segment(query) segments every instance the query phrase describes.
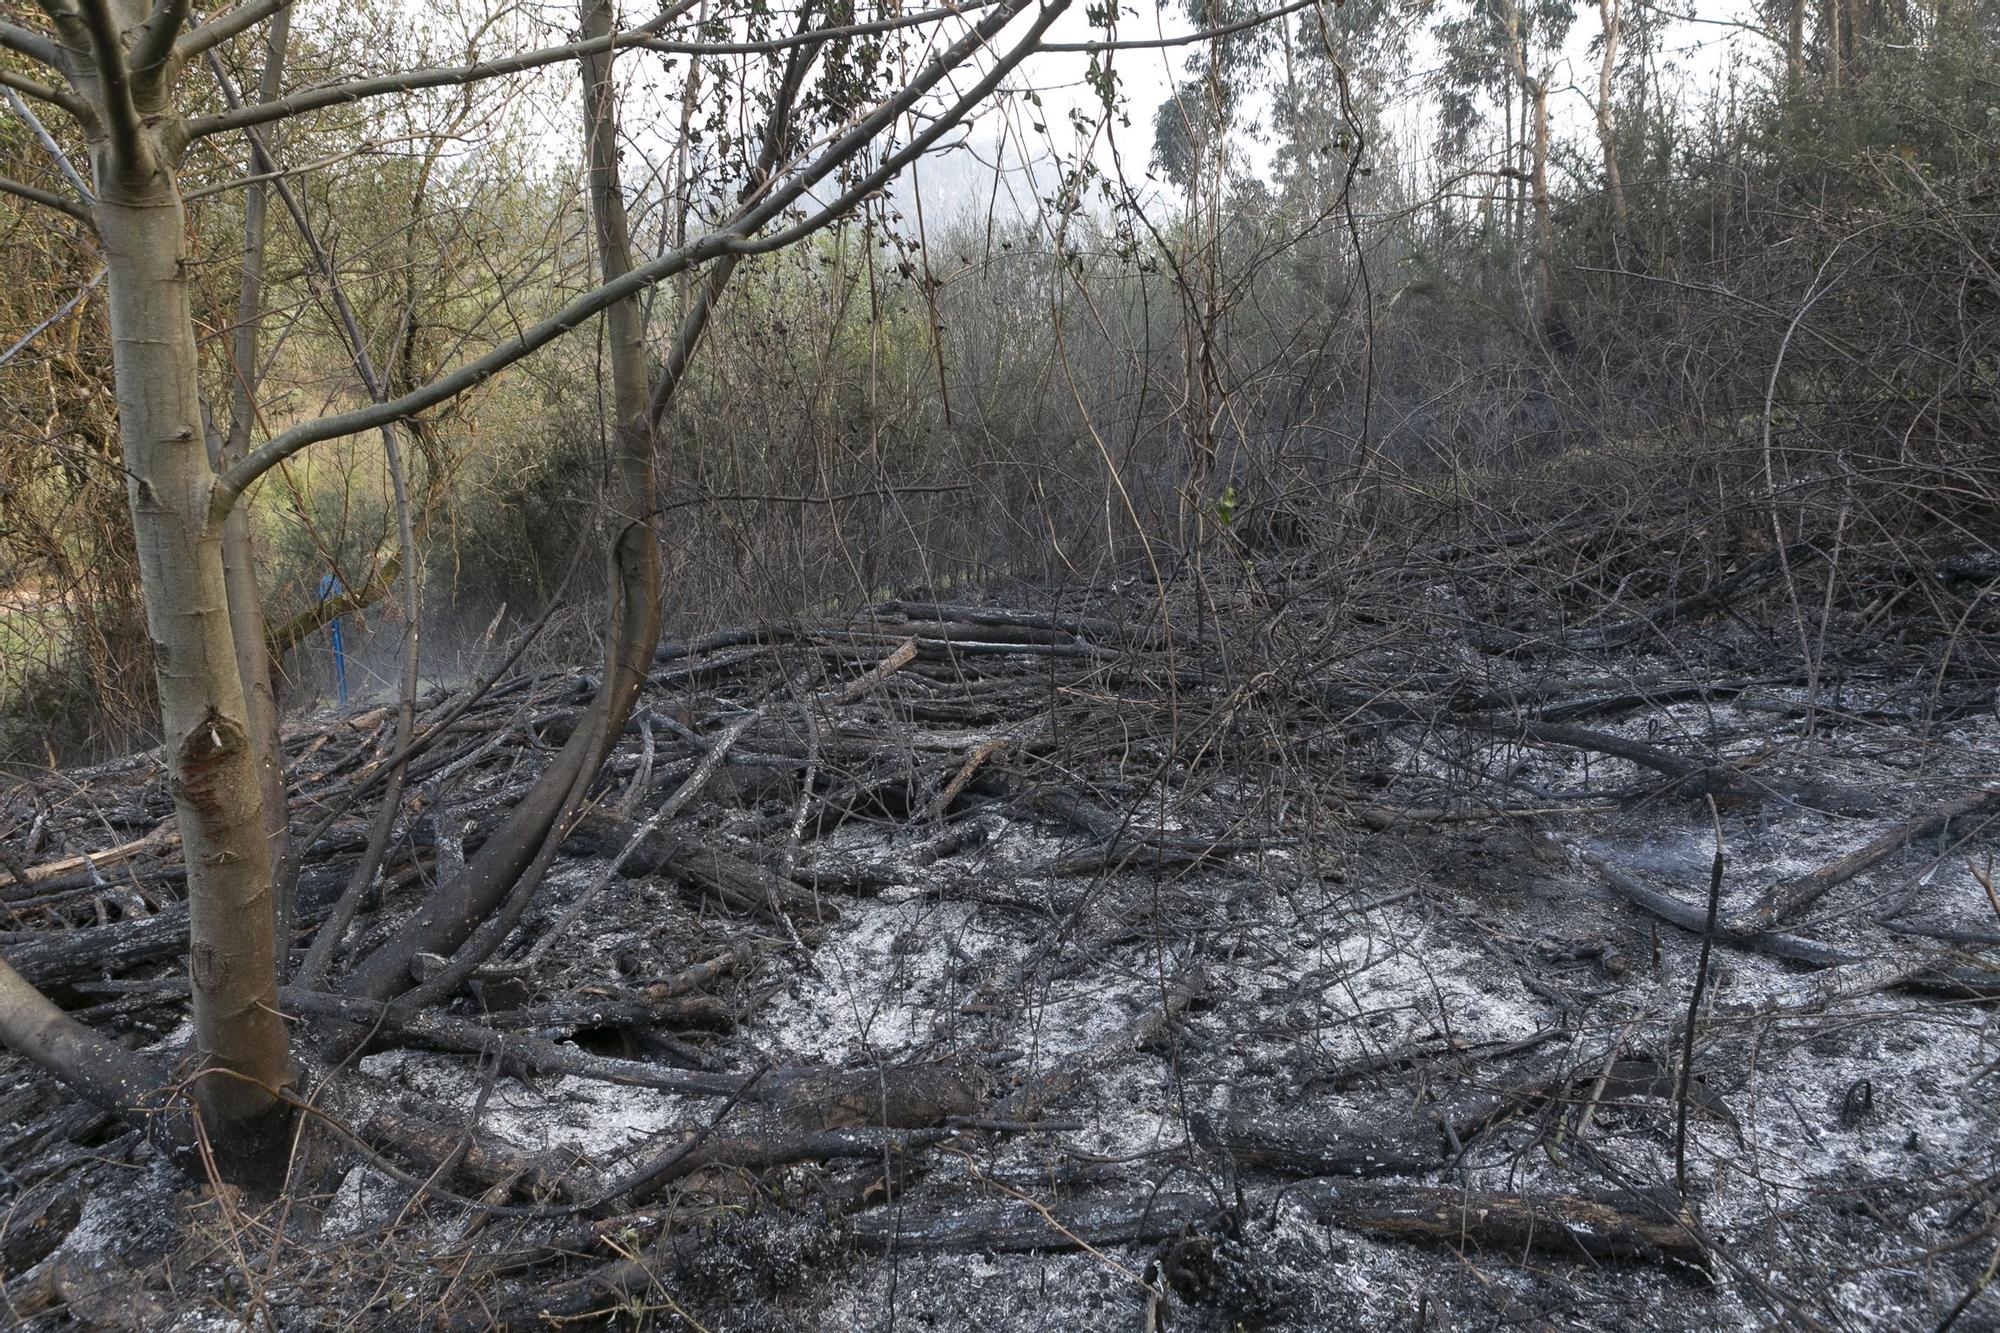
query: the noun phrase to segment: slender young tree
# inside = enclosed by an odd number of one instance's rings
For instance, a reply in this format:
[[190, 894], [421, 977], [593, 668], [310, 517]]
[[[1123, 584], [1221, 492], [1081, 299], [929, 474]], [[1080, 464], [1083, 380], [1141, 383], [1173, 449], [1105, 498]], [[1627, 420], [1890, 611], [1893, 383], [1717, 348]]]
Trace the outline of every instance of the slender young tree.
[[[7, 180], [0, 189], [66, 212], [94, 229], [106, 265], [121, 448], [155, 660], [169, 780], [187, 868], [193, 1048], [181, 1078], [192, 1090], [204, 1139], [226, 1176], [251, 1183], [279, 1179], [290, 1143], [292, 1054], [279, 999], [273, 837], [282, 824], [282, 791], [259, 758], [261, 722], [246, 688], [239, 638], [262, 635], [233, 614], [228, 550], [246, 491], [268, 470], [317, 443], [391, 425], [440, 405], [604, 313], [613, 357], [617, 486], [613, 501], [613, 603], [606, 622], [603, 683], [581, 723], [509, 820], [470, 863], [336, 984], [349, 994], [419, 1003], [463, 980], [518, 921], [585, 790], [620, 733], [649, 667], [660, 624], [661, 570], [652, 522], [657, 506], [652, 441], [730, 271], [746, 256], [783, 249], [846, 216], [974, 113], [1037, 48], [1069, 0], [994, 0], [984, 5], [816, 19], [808, 9], [797, 32], [717, 42], [707, 26], [680, 28], [695, 0], [679, 0], [640, 26], [619, 29], [608, 2], [590, 0], [578, 39], [462, 66], [412, 69], [285, 92], [282, 27], [271, 35], [260, 94], [199, 115], [203, 56], [286, 15], [288, 0], [248, 0], [196, 26], [184, 0], [38, 0], [46, 28], [0, 21], [0, 46], [43, 71], [43, 78], [0, 72], [0, 82], [69, 116], [89, 145], [93, 200], [86, 207]], [[191, 144], [275, 125], [300, 113], [429, 88], [457, 86], [572, 62], [584, 67], [588, 179], [604, 281], [539, 322], [429, 381], [391, 398], [296, 424], [253, 447], [242, 409], [213, 457], [203, 419], [181, 163]], [[762, 139], [738, 206], [721, 224], [645, 261], [632, 254], [619, 181], [611, 55], [640, 47], [686, 56], [727, 55], [769, 63]], [[129, 1111], [168, 1073], [93, 1036], [0, 964], [0, 1037], [94, 1099]], [[913, 27], [932, 29], [933, 53], [901, 87], [826, 78], [841, 94], [821, 97], [814, 60], [837, 44], [868, 44]], [[689, 311], [649, 380], [636, 298], [647, 287], [706, 265]], [[788, 126], [817, 100], [818, 130], [804, 153]], [[419, 987], [411, 968], [424, 952], [449, 960]], [[246, 310], [261, 275], [254, 258], [245, 263]]]
[[1620, 0], [1598, 0], [1601, 29], [1601, 45], [1597, 95], [1593, 108], [1602, 156], [1607, 191], [1612, 211], [1614, 243], [1621, 262], [1627, 262], [1630, 234], [1630, 219], [1618, 154], [1613, 97], [1613, 78], [1619, 57], [1622, 23]]

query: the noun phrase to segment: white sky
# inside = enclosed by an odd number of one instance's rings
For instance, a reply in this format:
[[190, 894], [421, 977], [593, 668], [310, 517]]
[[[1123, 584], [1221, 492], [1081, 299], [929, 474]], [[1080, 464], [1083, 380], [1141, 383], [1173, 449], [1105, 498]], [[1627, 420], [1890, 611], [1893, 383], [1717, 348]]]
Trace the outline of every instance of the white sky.
[[[1014, 74], [986, 112], [954, 139], [963, 146], [926, 160], [919, 177], [929, 222], [983, 212], [997, 200], [999, 212], [1017, 216], [1035, 211], [1035, 194], [1051, 192], [1056, 176], [1051, 153], [1072, 157], [1088, 150], [1100, 168], [1144, 190], [1151, 156], [1153, 111], [1185, 74], [1192, 47], [1117, 51], [1111, 55], [1131, 124], [1110, 126], [1109, 137], [1083, 144], [1070, 127], [1073, 110], [1095, 125], [1103, 109], [1084, 80], [1088, 56], [1063, 52], [1035, 57]], [[1749, 0], [1694, 0], [1693, 21], [1674, 22], [1658, 54], [1685, 96], [1713, 88], [1735, 62], [1771, 59], [1771, 43], [1738, 27], [1753, 17]], [[676, 119], [681, 62], [669, 64], [657, 56], [631, 52], [618, 61], [618, 78], [628, 94], [625, 127], [642, 158], [661, 163]], [[1558, 136], [1587, 136], [1597, 61], [1587, 48], [1600, 29], [1594, 0], [1581, 0], [1555, 77], [1552, 105]], [[545, 73], [532, 109], [521, 108], [534, 124], [529, 136], [547, 145], [553, 159], [573, 161], [578, 145], [575, 69], [565, 66]], [[1399, 130], [1424, 139], [1435, 102], [1426, 93], [1441, 59], [1427, 32], [1417, 37], [1406, 74], [1389, 95], [1400, 111]], [[1178, 36], [1190, 31], [1178, 5], [1124, 1], [1117, 36], [1128, 41]], [[417, 25], [435, 24], [442, 33], [478, 25], [491, 0], [391, 0]], [[542, 29], [539, 37], [521, 34], [521, 45], [556, 39], [574, 28], [574, 0], [549, 0], [514, 12], [527, 27]], [[1087, 19], [1088, 0], [1075, 0], [1050, 33], [1053, 42], [1083, 42], [1103, 36]], [[634, 23], [653, 11], [653, 0], [628, 0], [621, 21]], [[912, 183], [907, 177], [893, 192], [911, 227]], [[1268, 165], [1270, 146], [1251, 143], [1244, 150], [1253, 170]], [[628, 158], [627, 186], [640, 184], [646, 163]], [[489, 56], [515, 43], [488, 39], [481, 52]], [[1039, 109], [1025, 99], [1030, 88], [1041, 96]], [[1038, 161], [1034, 173], [1022, 169], [1024, 157]], [[1030, 20], [1024, 15], [1010, 29], [1018, 34]], [[1475, 0], [1442, 0], [1445, 6], [1465, 6]], [[1629, 11], [1646, 0], [1623, 0]]]
[[[1001, 98], [968, 137], [975, 148], [925, 163], [922, 176], [926, 207], [934, 215], [974, 205], [982, 211], [993, 190], [991, 167], [998, 158], [1006, 172], [1000, 196], [1013, 195], [1022, 211], [1031, 211], [1034, 188], [1020, 165], [1024, 148], [1046, 160], [1050, 148], [1072, 155], [1081, 147], [1068, 127], [1072, 108], [1095, 121], [1101, 110], [1095, 93], [1083, 83], [1086, 56], [1063, 54], [1031, 59], [1013, 79], [1014, 95]], [[1684, 97], [1700, 95], [1722, 83], [1732, 65], [1772, 58], [1771, 43], [1740, 26], [1754, 21], [1754, 9], [1744, 0], [1694, 0], [1691, 20], [1671, 23], [1656, 53], [1668, 90]], [[1112, 57], [1132, 124], [1111, 130], [1129, 182], [1140, 186], [1151, 159], [1153, 111], [1185, 74], [1192, 46], [1116, 53]], [[1551, 110], [1557, 136], [1590, 135], [1598, 59], [1589, 46], [1601, 31], [1596, 4], [1582, 0], [1552, 80]], [[1415, 130], [1426, 125], [1435, 108], [1423, 92], [1435, 74], [1441, 58], [1427, 32], [1418, 36], [1400, 89], [1410, 94], [1398, 129]], [[1191, 29], [1175, 5], [1126, 3], [1118, 35], [1127, 41], [1184, 35]], [[1080, 0], [1054, 26], [1052, 41], [1073, 42], [1097, 39]], [[1251, 143], [1246, 150], [1253, 169], [1269, 164], [1270, 147]], [[1040, 90], [1042, 108], [1027, 107], [1018, 93], [1029, 86]], [[1094, 153], [1099, 166], [1111, 171], [1112, 157], [1101, 142]], [[1042, 193], [1048, 192], [1055, 173], [1047, 168], [1038, 173]], [[1035, 121], [1047, 126], [1046, 136], [1030, 132]], [[1625, 0], [1628, 13], [1640, 0]]]

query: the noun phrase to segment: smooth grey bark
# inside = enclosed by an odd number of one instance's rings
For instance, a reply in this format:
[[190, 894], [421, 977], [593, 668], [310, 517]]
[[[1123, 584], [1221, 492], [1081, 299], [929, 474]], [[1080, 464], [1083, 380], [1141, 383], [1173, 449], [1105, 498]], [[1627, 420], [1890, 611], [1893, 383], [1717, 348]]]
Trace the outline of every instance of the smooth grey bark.
[[1535, 257], [1537, 306], [1545, 312], [1553, 284], [1553, 223], [1547, 176], [1550, 141], [1548, 109], [1548, 74], [1537, 77], [1529, 70], [1521, 14], [1515, 0], [1503, 0], [1502, 12], [1505, 29], [1505, 53], [1516, 83], [1522, 90], [1524, 117], [1531, 118], [1532, 130], [1530, 185], [1534, 225], [1533, 253]]
[[[223, 557], [238, 668], [245, 692], [247, 721], [258, 777], [269, 860], [274, 874], [288, 853], [289, 813], [277, 703], [272, 678], [253, 536], [245, 506], [233, 506], [223, 526]], [[226, 469], [248, 453], [255, 419], [263, 323], [268, 182], [257, 178], [245, 187], [243, 224], [244, 250], [240, 268], [237, 314], [231, 345], [232, 383], [229, 427], [215, 465]], [[279, 9], [269, 31], [259, 89], [260, 101], [275, 101], [281, 92], [281, 78], [289, 37], [290, 9]], [[274, 900], [274, 923], [280, 957], [287, 950], [289, 903]]]
[[1629, 243], [1629, 216], [1617, 151], [1613, 103], [1613, 80], [1622, 29], [1620, 0], [1598, 0], [1603, 39], [1603, 49], [1598, 76], [1598, 94], [1595, 113], [1613, 219], [1615, 249], [1621, 263], [1627, 262], [1626, 253]]
[[194, 1093], [219, 1159], [240, 1178], [268, 1174], [282, 1145], [287, 1109], [279, 1094], [291, 1078], [286, 1032], [277, 1007], [271, 866], [250, 713], [238, 664], [224, 563], [222, 525], [209, 521], [214, 480], [202, 430], [189, 284], [186, 218], [174, 175], [165, 108], [145, 108], [154, 124], [130, 123], [93, 145], [97, 224], [108, 276], [110, 325], [123, 459], [158, 685], [170, 781], [188, 875], [189, 963], [197, 1071]]
[[[420, 632], [415, 533], [398, 423], [386, 420], [379, 426], [398, 524], [397, 570], [404, 624], [396, 726], [396, 752], [407, 749], [414, 731], [414, 703], [417, 690]], [[374, 402], [382, 402], [389, 394], [369, 355], [364, 334], [329, 252], [324, 248], [299, 198], [282, 177], [276, 157], [256, 129], [246, 129], [254, 169], [280, 197], [313, 261], [318, 278], [312, 284], [332, 303], [340, 319], [355, 369]], [[377, 872], [398, 816], [405, 769], [392, 763], [386, 789], [365, 851], [353, 870], [348, 887], [313, 945], [300, 975], [307, 983], [316, 985], [361, 896]], [[274, 894], [279, 895], [279, 961], [288, 961], [291, 911], [283, 896], [289, 894], [294, 877], [286, 870], [274, 872]], [[234, 107], [243, 101], [219, 60], [211, 53], [206, 58], [227, 102]], [[263, 642], [260, 616], [258, 644], [261, 653]], [[231, 518], [241, 509], [231, 507]]]
[[95, 1104], [130, 1114], [154, 1100], [162, 1082], [163, 1070], [146, 1057], [116, 1044], [69, 1017], [4, 961], [0, 959], [0, 1040], [35, 1064], [85, 1093]]

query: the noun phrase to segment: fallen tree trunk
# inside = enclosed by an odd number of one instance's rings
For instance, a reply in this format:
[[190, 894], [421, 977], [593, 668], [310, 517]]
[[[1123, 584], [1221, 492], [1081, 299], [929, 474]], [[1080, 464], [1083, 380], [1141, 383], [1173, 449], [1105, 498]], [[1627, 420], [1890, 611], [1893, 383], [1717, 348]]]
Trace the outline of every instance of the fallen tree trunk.
[[1281, 1116], [1238, 1116], [1209, 1131], [1213, 1142], [1205, 1145], [1228, 1156], [1239, 1165], [1303, 1177], [1339, 1177], [1412, 1176], [1441, 1167], [1445, 1158], [1437, 1135], [1396, 1134], [1288, 1114]]
[[1448, 1188], [1384, 1189], [1316, 1181], [1312, 1189], [1295, 1196], [1318, 1218], [1349, 1230], [1386, 1239], [1412, 1239], [1442, 1243], [1460, 1251], [1475, 1250], [1520, 1257], [1532, 1252], [1575, 1259], [1679, 1264], [1705, 1269], [1709, 1255], [1689, 1222], [1679, 1218], [1645, 1216], [1605, 1202], [1575, 1196], [1480, 1193]]
[[[1523, 1256], [1531, 1252], [1578, 1259], [1681, 1264], [1702, 1269], [1708, 1262], [1707, 1251], [1685, 1220], [1644, 1216], [1613, 1204], [1575, 1196], [1479, 1193], [1446, 1188], [1361, 1186], [1317, 1179], [1248, 1196], [1259, 1207], [1290, 1198], [1321, 1222], [1379, 1238], [1438, 1242], [1457, 1248]], [[1026, 1203], [880, 1211], [854, 1219], [851, 1235], [858, 1248], [877, 1251], [1061, 1252], [1156, 1241], [1220, 1218], [1228, 1208], [1211, 1194], [1151, 1194], [1047, 1207]]]

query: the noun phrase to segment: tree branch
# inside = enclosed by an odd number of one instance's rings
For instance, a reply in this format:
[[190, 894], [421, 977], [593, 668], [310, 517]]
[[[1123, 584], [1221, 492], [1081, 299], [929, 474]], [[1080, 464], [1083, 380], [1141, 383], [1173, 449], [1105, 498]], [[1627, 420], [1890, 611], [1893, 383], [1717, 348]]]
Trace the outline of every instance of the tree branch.
[[[880, 34], [971, 14], [994, 6], [1003, 0], [970, 0], [964, 4], [926, 10], [889, 18], [814, 29], [803, 29], [789, 36], [755, 41], [721, 42], [693, 42], [656, 38], [639, 43], [644, 49], [663, 54], [710, 56], [752, 54], [776, 54], [804, 47], [815, 47], [827, 41]], [[1314, 3], [1318, 0], [1302, 0], [1303, 3]]]
[[178, 53], [184, 58], [193, 58], [287, 9], [293, 0], [249, 0], [228, 10], [183, 35], [178, 44]]
[[6, 95], [8, 102], [16, 114], [30, 129], [44, 149], [48, 152], [86, 209], [94, 206], [96, 198], [68, 156], [40, 120], [13, 89], [9, 88]]
[[0, 355], [0, 366], [4, 366], [45, 331], [60, 321], [79, 305], [104, 278], [106, 270], [99, 268], [94, 276], [54, 313], [19, 338]]
[[128, 1116], [151, 1099], [163, 1083], [164, 1068], [100, 1035], [63, 1012], [5, 961], [0, 959], [0, 1041], [78, 1093], [90, 1103], [108, 1111]]
[[833, 222], [838, 213], [894, 175], [951, 128], [1037, 45], [1038, 38], [1070, 2], [1058, 0], [1046, 7], [1029, 36], [948, 113], [855, 189], [773, 243], [751, 242], [750, 236], [876, 139], [885, 128], [979, 50], [1034, 1], [1005, 0], [995, 12], [937, 56], [903, 90], [833, 142], [808, 167], [737, 220], [570, 301], [553, 315], [453, 371], [396, 399], [305, 422], [279, 434], [217, 478], [211, 497], [211, 521], [218, 522], [252, 482], [272, 467], [313, 444], [366, 430], [425, 410], [473, 388], [625, 298], [697, 264], [731, 253], [754, 254], [778, 247]]
[[133, 45], [130, 62], [134, 82], [148, 98], [157, 93], [173, 52], [175, 39], [180, 35], [190, 12], [190, 0], [158, 0]]
[[37, 6], [49, 20], [59, 36], [58, 47], [65, 48], [64, 55], [72, 55], [86, 51], [89, 46], [89, 34], [81, 16], [76, 9], [56, 0], [34, 0]]
[[0, 70], [0, 85], [60, 108], [85, 125], [91, 123], [90, 113], [82, 101], [52, 85], [4, 70]]
[[95, 226], [93, 218], [81, 205], [63, 197], [7, 177], [0, 177], [0, 193], [8, 194], [61, 212], [80, 222], [94, 234]]
[[[665, 415], [724, 290], [742, 257], [728, 254], [718, 261], [703, 283], [692, 308], [684, 314], [682, 325], [648, 397], [647, 418], [649, 432], [656, 437], [663, 426]], [[818, 42], [793, 48], [765, 126], [757, 162], [740, 196], [738, 217], [749, 208], [783, 157], [793, 110], [807, 74], [821, 46]]]
[[0, 20], [0, 46], [51, 68], [61, 68], [61, 52], [57, 44], [47, 37], [18, 24]]
[[1094, 53], [1111, 51], [1164, 49], [1197, 44], [1232, 35], [1319, 5], [1323, 0], [1291, 0], [1285, 4], [1224, 25], [1171, 37], [1148, 39], [1088, 41], [1048, 44], [1040, 49], [1045, 53]]
[[967, 4], [932, 9], [888, 19], [823, 28], [761, 42], [686, 42], [660, 38], [654, 35], [687, 13], [696, 0], [681, 0], [671, 9], [640, 27], [609, 36], [582, 40], [474, 64], [409, 71], [304, 90], [286, 99], [191, 120], [187, 131], [193, 139], [315, 110], [424, 88], [474, 83], [633, 46], [660, 53], [693, 55], [770, 54], [836, 39], [872, 35], [945, 20], [996, 7], [1005, 0], [969, 0]]
[[102, 109], [106, 123], [104, 127], [118, 156], [126, 166], [137, 165], [144, 157], [140, 118], [133, 100], [129, 68], [107, 0], [80, 0], [82, 19], [90, 41], [92, 57], [102, 90]]
[[[1068, 7], [1070, 0], [1049, 0], [1025, 37], [964, 95], [946, 111], [937, 116], [902, 149], [885, 157], [879, 166], [822, 209], [786, 229], [763, 236], [732, 237], [726, 248], [739, 256], [766, 253], [783, 248], [830, 224], [890, 181], [960, 123], [989, 96], [1002, 79], [1030, 55], [1041, 49], [1039, 39]], [[758, 210], [757, 226], [788, 206], [826, 175], [831, 166], [816, 171], [809, 180], [788, 185], [786, 190]], [[850, 157], [884, 128], [887, 121], [871, 130], [845, 157]], [[879, 112], [855, 128], [858, 134], [879, 116]]]
[[190, 140], [233, 130], [245, 129], [305, 112], [426, 88], [464, 85], [541, 68], [642, 43], [690, 10], [697, 0], [677, 0], [673, 6], [643, 26], [598, 39], [577, 41], [468, 65], [422, 69], [322, 86], [271, 102], [242, 106], [214, 115], [189, 120], [186, 131]]

